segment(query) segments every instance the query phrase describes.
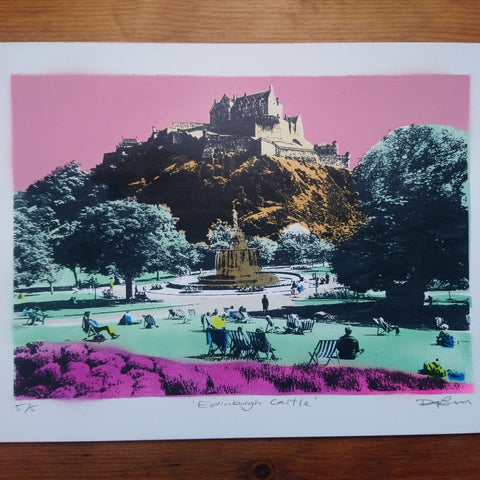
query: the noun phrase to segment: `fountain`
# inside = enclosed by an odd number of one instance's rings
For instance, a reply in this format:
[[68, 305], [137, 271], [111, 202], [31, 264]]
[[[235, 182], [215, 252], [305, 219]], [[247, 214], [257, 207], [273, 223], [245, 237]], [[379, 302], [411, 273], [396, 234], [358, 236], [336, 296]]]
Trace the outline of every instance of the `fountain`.
[[211, 288], [233, 288], [245, 286], [254, 287], [271, 285], [275, 285], [280, 281], [276, 275], [262, 272], [258, 264], [258, 255], [257, 250], [253, 248], [249, 248], [243, 232], [238, 225], [238, 215], [234, 206], [233, 211], [233, 232], [232, 236], [231, 247], [227, 249], [219, 249], [216, 253], [215, 264], [216, 274], [202, 277], [199, 280], [199, 284]]

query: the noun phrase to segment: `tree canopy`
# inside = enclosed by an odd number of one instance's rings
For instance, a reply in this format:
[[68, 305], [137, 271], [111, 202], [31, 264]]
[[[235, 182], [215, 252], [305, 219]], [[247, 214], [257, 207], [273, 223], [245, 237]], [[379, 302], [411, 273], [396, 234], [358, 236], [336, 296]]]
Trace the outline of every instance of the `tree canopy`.
[[141, 204], [133, 200], [116, 200], [102, 203], [93, 207], [85, 207], [80, 214], [75, 228], [68, 240], [71, 246], [71, 253], [80, 265], [88, 270], [110, 275], [116, 274], [125, 278], [127, 299], [132, 295], [132, 283], [134, 278], [151, 269], [164, 267], [168, 269], [182, 261], [180, 254], [188, 257], [188, 251], [195, 251], [185, 239], [184, 235], [176, 230], [175, 221], [167, 207]]
[[230, 248], [232, 239], [233, 231], [233, 227], [226, 222], [225, 221], [217, 220], [217, 222], [212, 225], [207, 234], [207, 238], [211, 249], [214, 250]]
[[[95, 184], [91, 179], [91, 175], [83, 171], [77, 162], [71, 162], [56, 169], [50, 174], [31, 185], [24, 191], [16, 193], [14, 200], [15, 212], [22, 215], [24, 219], [22, 225], [28, 220], [30, 230], [34, 229], [40, 232], [35, 235], [40, 246], [40, 240], [49, 253], [49, 259], [46, 265], [50, 265], [52, 270], [54, 263], [70, 268], [74, 274], [77, 283], [76, 259], [70, 254], [70, 245], [65, 241], [73, 230], [81, 210], [86, 206], [92, 206], [105, 200], [106, 196], [105, 186]], [[17, 262], [16, 264], [22, 273], [18, 278], [22, 278], [22, 283], [27, 279], [42, 280], [31, 263]], [[24, 229], [16, 233], [15, 242], [18, 254], [32, 248]], [[44, 248], [39, 246], [39, 252], [30, 254], [30, 259], [40, 255]], [[15, 228], [20, 229], [20, 223], [15, 223]], [[52, 278], [51, 273], [48, 278]]]
[[16, 206], [23, 204], [29, 206], [35, 205], [39, 212], [52, 212], [46, 218], [49, 222], [49, 227], [52, 228], [66, 221], [74, 221], [83, 207], [95, 205], [100, 202], [106, 200], [106, 186], [95, 184], [91, 179], [91, 174], [82, 170], [77, 162], [73, 161], [65, 165], [57, 168], [50, 174], [29, 186], [26, 191], [16, 194]]
[[[14, 211], [14, 281], [16, 285], [24, 285], [29, 286], [38, 281], [47, 279], [51, 271], [49, 268], [53, 261], [53, 252], [49, 241], [48, 234], [44, 232], [38, 223], [32, 221], [28, 214], [29, 212], [24, 209], [23, 211], [17, 210]], [[34, 212], [30, 214], [34, 217]]]
[[286, 228], [280, 235], [277, 244], [277, 248], [275, 253], [278, 264], [296, 264], [320, 262], [326, 261], [329, 257], [330, 253], [334, 247], [328, 242], [311, 233], [308, 229], [298, 224], [293, 224]]
[[275, 241], [268, 238], [260, 237], [256, 236], [248, 240], [248, 247], [253, 248], [257, 250], [259, 266], [263, 267], [272, 264], [275, 258], [275, 253], [277, 249], [277, 244]]
[[369, 223], [350, 239], [339, 246], [333, 258], [333, 267], [340, 281], [360, 291], [369, 289], [386, 290], [387, 295], [401, 289], [418, 306], [423, 300], [424, 291], [431, 282], [438, 281], [454, 286], [465, 285], [468, 281], [468, 220], [467, 177], [468, 144], [466, 134], [449, 127], [426, 125], [416, 126], [412, 125], [394, 130], [368, 152], [354, 171], [354, 176], [364, 210], [370, 219]]

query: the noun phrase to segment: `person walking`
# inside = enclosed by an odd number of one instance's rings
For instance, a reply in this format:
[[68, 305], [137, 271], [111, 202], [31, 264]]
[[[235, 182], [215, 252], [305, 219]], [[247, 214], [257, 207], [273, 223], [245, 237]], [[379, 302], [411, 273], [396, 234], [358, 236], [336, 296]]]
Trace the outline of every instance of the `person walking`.
[[267, 294], [264, 294], [261, 301], [262, 301], [262, 307], [265, 314], [268, 312], [269, 305], [269, 301], [266, 295]]

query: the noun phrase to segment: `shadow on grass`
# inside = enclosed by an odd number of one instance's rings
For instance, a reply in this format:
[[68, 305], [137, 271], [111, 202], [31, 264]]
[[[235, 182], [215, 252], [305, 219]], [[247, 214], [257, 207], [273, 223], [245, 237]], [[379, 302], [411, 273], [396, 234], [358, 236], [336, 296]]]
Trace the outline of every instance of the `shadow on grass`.
[[70, 310], [78, 314], [78, 310], [85, 310], [102, 307], [106, 307], [120, 305], [125, 305], [127, 301], [120, 299], [112, 300], [100, 298], [95, 299], [77, 300], [75, 304], [70, 300], [35, 301], [31, 302], [27, 301], [14, 305], [14, 312], [20, 312], [25, 308], [30, 308], [39, 307], [44, 311], [51, 311]]
[[[341, 302], [309, 305], [303, 304], [288, 306], [268, 312], [273, 317], [283, 317], [289, 314], [297, 314], [302, 318], [315, 318], [315, 312], [323, 311], [333, 317], [338, 321], [360, 326], [373, 325], [372, 318], [382, 316], [390, 323], [406, 328], [430, 329], [435, 327], [435, 317], [443, 317], [452, 330], [468, 330], [469, 326], [465, 319], [470, 310], [465, 302], [461, 303], [453, 302], [443, 305], [438, 304], [424, 305], [414, 316], [397, 304], [382, 300], [366, 302], [346, 301]], [[263, 316], [262, 311], [250, 311], [251, 316]]]

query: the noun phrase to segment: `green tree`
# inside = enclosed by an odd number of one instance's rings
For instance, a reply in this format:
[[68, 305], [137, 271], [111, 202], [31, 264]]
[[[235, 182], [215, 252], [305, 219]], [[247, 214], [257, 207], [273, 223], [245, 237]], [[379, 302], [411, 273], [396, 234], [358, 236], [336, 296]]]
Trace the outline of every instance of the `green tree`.
[[56, 169], [50, 174], [29, 186], [19, 197], [18, 201], [26, 202], [30, 206], [35, 205], [39, 210], [48, 209], [53, 211], [55, 215], [55, 220], [52, 219], [55, 227], [67, 221], [71, 221], [75, 220], [81, 210], [86, 206], [93, 206], [101, 202], [106, 200], [106, 187], [103, 185], [97, 185], [91, 179], [91, 174], [82, 170], [77, 162], [73, 161], [65, 165]]
[[106, 186], [94, 184], [91, 179], [91, 174], [83, 171], [78, 163], [74, 161], [56, 169], [50, 174], [29, 186], [25, 191], [16, 193], [14, 200], [14, 209], [27, 212], [31, 221], [36, 223], [42, 231], [52, 250], [54, 259], [56, 263], [72, 270], [78, 287], [77, 264], [70, 251], [71, 247], [67, 241], [74, 230], [79, 213], [84, 207], [95, 205], [106, 200]]
[[157, 241], [162, 247], [154, 257], [152, 263], [146, 266], [149, 271], [156, 271], [158, 281], [158, 271], [163, 270], [177, 274], [183, 274], [189, 271], [193, 265], [197, 264], [199, 260], [199, 254], [197, 248], [186, 240], [184, 232], [178, 232], [175, 228], [175, 222], [170, 223], [173, 228], [169, 228], [158, 232]]
[[260, 266], [265, 266], [270, 265], [274, 262], [275, 258], [275, 254], [277, 249], [277, 243], [270, 239], [262, 237], [254, 237], [248, 240], [248, 248], [255, 248], [257, 251], [259, 263]]
[[233, 227], [226, 222], [217, 219], [217, 222], [211, 226], [207, 234], [208, 243], [210, 246], [210, 248], [214, 250], [230, 248], [232, 239], [233, 231]]
[[313, 234], [310, 234], [308, 239], [309, 240], [305, 241], [303, 252], [304, 257], [308, 263], [314, 264], [315, 263], [325, 263], [330, 261], [332, 253], [333, 253], [334, 247], [331, 243], [325, 240], [320, 238]]
[[306, 228], [298, 224], [293, 224], [286, 228], [280, 235], [277, 243], [276, 258], [278, 263], [285, 264], [298, 264], [320, 262], [324, 262], [328, 260], [333, 247], [330, 243], [313, 234]]
[[[97, 272], [108, 275], [117, 274], [125, 279], [127, 299], [132, 296], [132, 286], [134, 278], [152, 269], [153, 265], [157, 270], [163, 266], [171, 269], [177, 253], [184, 252], [186, 245], [184, 236], [175, 229], [175, 221], [167, 207], [161, 206], [140, 204], [133, 200], [120, 200], [101, 203], [93, 207], [86, 207], [80, 214], [75, 230], [70, 237], [72, 252], [80, 266], [91, 272]], [[183, 262], [181, 258], [176, 262]]]
[[23, 208], [14, 211], [14, 281], [15, 285], [22, 285], [29, 286], [38, 281], [51, 279], [51, 270], [53, 263], [53, 253], [47, 232], [43, 231], [39, 224], [31, 219], [29, 213], [31, 213], [33, 217], [35, 213]]
[[385, 290], [389, 299], [401, 298], [403, 303], [417, 313], [422, 304], [426, 287], [433, 282], [442, 281], [452, 285], [465, 285], [468, 281], [468, 242], [467, 177], [468, 144], [466, 134], [449, 127], [425, 125], [404, 127], [393, 131], [366, 154], [354, 172], [358, 190], [363, 207], [370, 219], [369, 223], [348, 241], [340, 245], [333, 257], [333, 266], [340, 282], [362, 291], [368, 289]]

